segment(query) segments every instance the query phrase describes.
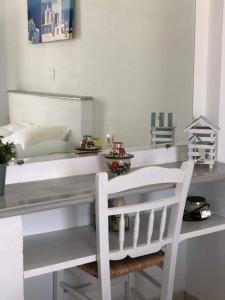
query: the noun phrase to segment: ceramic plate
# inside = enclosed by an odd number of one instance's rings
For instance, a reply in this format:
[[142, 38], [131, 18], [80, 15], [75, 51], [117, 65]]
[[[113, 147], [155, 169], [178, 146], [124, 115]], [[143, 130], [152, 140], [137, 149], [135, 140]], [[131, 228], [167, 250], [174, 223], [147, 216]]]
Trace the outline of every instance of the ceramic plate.
[[130, 159], [134, 157], [134, 155], [130, 154], [126, 153], [128, 154], [126, 154], [122, 156], [115, 156], [108, 154], [105, 155], [105, 158], [110, 159], [120, 160], [125, 159]]

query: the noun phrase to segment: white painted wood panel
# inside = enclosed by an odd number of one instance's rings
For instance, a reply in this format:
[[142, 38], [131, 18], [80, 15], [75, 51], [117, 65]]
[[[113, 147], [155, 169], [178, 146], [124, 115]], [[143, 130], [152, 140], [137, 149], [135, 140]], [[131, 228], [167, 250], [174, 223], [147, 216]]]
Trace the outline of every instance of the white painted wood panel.
[[208, 54], [209, 32], [210, 21], [209, 17], [210, 17], [209, 13], [210, 9], [210, 0], [196, 0], [196, 11], [195, 34], [195, 51], [194, 74], [194, 82], [193, 105], [193, 118], [198, 117], [206, 114], [207, 89], [207, 82]]
[[[149, 185], [150, 181], [152, 186], [153, 185], [168, 183], [180, 183], [184, 180], [184, 176], [185, 174], [182, 170], [176, 169], [172, 169], [156, 167], [150, 167], [152, 168], [145, 167], [147, 168], [142, 168], [138, 170], [137, 170], [133, 173], [131, 172], [125, 176], [117, 177], [112, 179], [108, 188], [108, 193], [110, 194], [114, 193], [118, 193], [124, 190], [123, 187], [125, 184], [127, 188], [126, 190], [138, 188]], [[134, 175], [135, 173], [135, 181], [134, 179]]]
[[[7, 172], [6, 183], [9, 184], [35, 181], [39, 180], [43, 180], [66, 177], [85, 174], [95, 173], [107, 170], [107, 166], [104, 157], [101, 155], [93, 155], [95, 156], [82, 157], [69, 159], [65, 159], [53, 161], [40, 162], [27, 164], [20, 166], [8, 166]], [[178, 147], [172, 147], [168, 149], [165, 148], [159, 149], [134, 150], [130, 152], [135, 155], [131, 162], [131, 168], [143, 167], [149, 165], [159, 164], [173, 162], [181, 161], [185, 160], [187, 156], [186, 151], [187, 153], [186, 146], [182, 146]]]
[[1, 268], [0, 277], [0, 299], [9, 300], [24, 300], [23, 274], [23, 240], [22, 221], [20, 216], [0, 220], [0, 264]]

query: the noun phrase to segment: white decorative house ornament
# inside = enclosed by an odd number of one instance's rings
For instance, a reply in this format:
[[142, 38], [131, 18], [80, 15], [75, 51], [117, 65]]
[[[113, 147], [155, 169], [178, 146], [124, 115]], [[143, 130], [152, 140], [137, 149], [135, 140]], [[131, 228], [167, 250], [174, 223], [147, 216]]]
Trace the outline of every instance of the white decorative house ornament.
[[150, 116], [151, 136], [151, 143], [153, 147], [154, 148], [162, 146], [170, 146], [174, 145], [175, 141], [175, 128], [173, 125], [173, 113], [169, 113], [161, 112], [160, 113], [152, 112]]
[[213, 166], [216, 160], [217, 150], [217, 146], [218, 132], [220, 128], [205, 117], [201, 116], [190, 124], [188, 125], [184, 131], [188, 133], [188, 154], [189, 160], [193, 160], [197, 164], [204, 164], [209, 165], [209, 168], [213, 168]]

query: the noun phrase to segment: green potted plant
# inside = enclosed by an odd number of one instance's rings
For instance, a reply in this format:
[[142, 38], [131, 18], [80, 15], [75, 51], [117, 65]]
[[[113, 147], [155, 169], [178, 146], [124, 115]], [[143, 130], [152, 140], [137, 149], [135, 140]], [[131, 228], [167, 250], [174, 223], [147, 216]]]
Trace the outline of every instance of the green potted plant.
[[8, 163], [14, 158], [16, 157], [16, 148], [14, 144], [13, 143], [9, 143], [3, 144], [0, 137], [0, 196], [2, 196], [4, 195], [5, 187], [6, 171]]

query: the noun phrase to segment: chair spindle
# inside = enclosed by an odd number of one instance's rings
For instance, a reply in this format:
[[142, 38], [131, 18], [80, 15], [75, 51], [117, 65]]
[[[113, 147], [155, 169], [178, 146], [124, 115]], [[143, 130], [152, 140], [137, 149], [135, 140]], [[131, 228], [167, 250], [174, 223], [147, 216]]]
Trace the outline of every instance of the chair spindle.
[[125, 221], [124, 214], [121, 214], [120, 219], [119, 234], [119, 240], [120, 250], [121, 252], [124, 248], [125, 231]]
[[150, 214], [149, 215], [148, 227], [147, 238], [147, 244], [149, 245], [151, 242], [153, 232], [154, 218], [154, 209], [152, 209]]
[[162, 214], [160, 228], [160, 236], [159, 240], [162, 241], [165, 229], [166, 222], [167, 212], [167, 207], [164, 207]]
[[140, 221], [140, 215], [138, 211], [136, 214], [135, 221], [135, 223], [133, 237], [133, 248], [136, 248], [137, 246], [138, 239], [139, 235], [139, 231]]

